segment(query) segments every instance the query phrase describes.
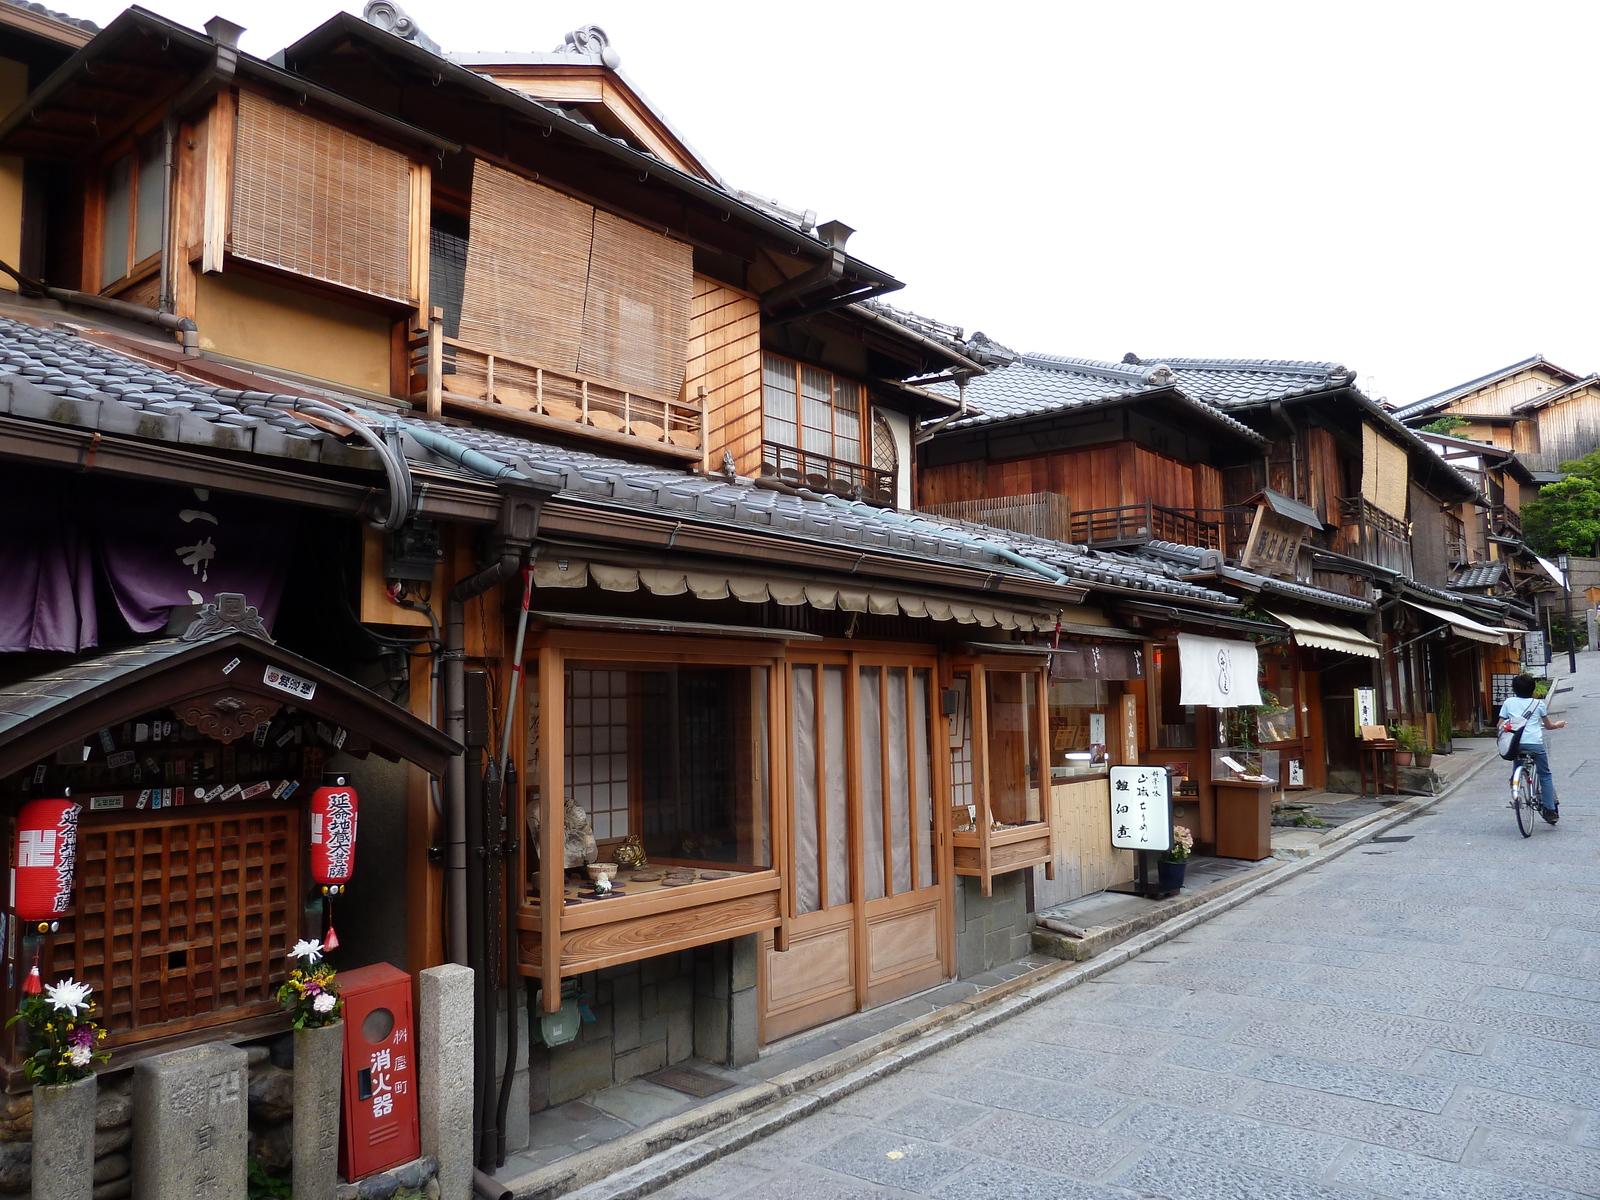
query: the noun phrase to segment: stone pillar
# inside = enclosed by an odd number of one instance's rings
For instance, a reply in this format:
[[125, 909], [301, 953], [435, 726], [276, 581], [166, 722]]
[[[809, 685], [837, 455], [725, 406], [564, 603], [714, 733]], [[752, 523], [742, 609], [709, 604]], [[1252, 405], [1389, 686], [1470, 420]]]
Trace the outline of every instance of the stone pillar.
[[439, 1200], [471, 1200], [474, 1160], [472, 1140], [474, 1060], [474, 972], [458, 964], [447, 964], [420, 971], [420, 1009], [417, 1023], [419, 1115], [422, 1153], [438, 1159]]
[[694, 1009], [694, 1050], [696, 1057], [727, 1066], [741, 1066], [755, 1061], [759, 1052], [759, 1015], [757, 976], [760, 936], [752, 934], [700, 948], [697, 952]]
[[164, 1200], [181, 1197], [187, 1200], [246, 1200], [248, 1057], [244, 1049], [218, 1043], [212, 1043], [170, 1051], [134, 1064], [134, 1095], [133, 1200]]
[[98, 1081], [94, 1075], [69, 1084], [34, 1087], [33, 1095], [32, 1197], [36, 1200], [91, 1200], [94, 1188], [94, 1162], [95, 1128]]
[[338, 1154], [344, 1034], [343, 1021], [332, 1025], [294, 1031], [292, 1170], [293, 1195], [318, 1198], [332, 1197], [338, 1184]]

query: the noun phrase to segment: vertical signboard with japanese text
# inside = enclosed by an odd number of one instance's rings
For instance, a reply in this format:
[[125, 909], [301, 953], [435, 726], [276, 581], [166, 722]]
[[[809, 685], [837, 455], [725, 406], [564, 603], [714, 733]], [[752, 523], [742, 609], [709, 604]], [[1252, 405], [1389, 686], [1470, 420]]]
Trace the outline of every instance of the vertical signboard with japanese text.
[[1165, 765], [1145, 766], [1114, 766], [1110, 768], [1111, 816], [1112, 845], [1119, 849], [1165, 852], [1171, 848], [1171, 816], [1169, 774]]

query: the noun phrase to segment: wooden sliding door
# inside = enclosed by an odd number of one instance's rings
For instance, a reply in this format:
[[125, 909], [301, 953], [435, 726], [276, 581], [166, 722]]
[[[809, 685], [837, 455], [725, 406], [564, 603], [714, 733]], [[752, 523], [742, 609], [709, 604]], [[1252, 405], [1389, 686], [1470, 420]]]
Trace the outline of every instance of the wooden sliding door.
[[778, 953], [770, 942], [763, 957], [763, 1035], [769, 1041], [855, 1011], [885, 1003], [949, 978], [950, 884], [942, 822], [948, 803], [942, 764], [932, 750], [937, 674], [931, 658], [838, 654], [791, 662], [788, 667], [790, 860], [786, 865], [789, 950]]

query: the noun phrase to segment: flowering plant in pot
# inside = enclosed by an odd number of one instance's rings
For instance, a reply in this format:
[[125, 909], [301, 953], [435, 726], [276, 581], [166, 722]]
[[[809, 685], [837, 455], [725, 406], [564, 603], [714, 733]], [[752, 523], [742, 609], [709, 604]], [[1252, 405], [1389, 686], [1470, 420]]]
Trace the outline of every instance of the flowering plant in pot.
[[1158, 864], [1159, 879], [1163, 890], [1180, 890], [1183, 885], [1187, 862], [1192, 853], [1194, 841], [1191, 831], [1183, 825], [1173, 825], [1172, 830], [1172, 843], [1170, 848], [1162, 857]]
[[108, 1063], [111, 1054], [100, 1047], [107, 1034], [92, 1018], [96, 1010], [91, 987], [69, 979], [25, 996], [17, 1012], [6, 1025], [24, 1021], [28, 1034], [27, 1055], [24, 1061], [25, 1075], [35, 1086], [53, 1086], [69, 1084], [94, 1076], [96, 1064]]
[[333, 1025], [342, 1019], [342, 1008], [336, 971], [324, 958], [325, 947], [317, 940], [301, 940], [291, 949], [289, 957], [301, 964], [292, 969], [286, 982], [279, 988], [278, 997], [281, 1007], [291, 1015], [293, 1028], [299, 1030]]

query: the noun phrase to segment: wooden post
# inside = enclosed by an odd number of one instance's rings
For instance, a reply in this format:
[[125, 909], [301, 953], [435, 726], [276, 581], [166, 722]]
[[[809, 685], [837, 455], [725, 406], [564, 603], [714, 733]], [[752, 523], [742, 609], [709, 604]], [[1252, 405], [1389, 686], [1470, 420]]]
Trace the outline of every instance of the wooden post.
[[786, 659], [773, 662], [768, 671], [768, 725], [765, 734], [769, 744], [767, 790], [769, 827], [772, 831], [771, 851], [773, 867], [778, 870], [782, 884], [780, 896], [780, 925], [774, 933], [774, 950], [783, 952], [789, 949], [789, 921], [794, 908], [793, 868], [790, 858], [793, 809], [790, 789], [792, 753], [792, 723], [787, 702], [790, 690], [787, 685], [788, 666]]
[[[849, 849], [850, 893], [858, 915], [867, 902], [865, 886], [865, 815], [863, 809], [863, 768], [861, 738], [860, 668], [855, 655], [849, 654], [844, 669], [845, 735], [848, 832], [840, 831], [831, 836], [846, 836]], [[854, 936], [854, 960], [857, 1010], [868, 1008], [871, 953], [869, 941], [858, 919]]]
[[1055, 832], [1053, 802], [1053, 782], [1050, 758], [1050, 749], [1047, 668], [1036, 672], [1036, 692], [1039, 717], [1037, 735], [1039, 762], [1037, 781], [1040, 793], [1040, 815], [1047, 828], [1047, 848], [1050, 856], [1045, 865], [1045, 879], [1055, 880]]
[[540, 870], [541, 982], [544, 1013], [560, 1011], [561, 919], [564, 903], [564, 736], [565, 722], [564, 667], [560, 650], [547, 646], [539, 649], [540, 722], [539, 727], [539, 801], [541, 808]]
[[989, 763], [986, 668], [980, 663], [974, 663], [970, 672], [969, 704], [972, 730], [972, 759], [973, 787], [979, 843], [981, 894], [986, 898], [992, 896], [991, 829], [992, 817], [989, 787]]
[[495, 403], [495, 362], [494, 355], [489, 354], [484, 356], [486, 361], [485, 403]]
[[426, 414], [437, 419], [442, 415], [443, 307], [431, 306], [429, 310], [427, 375], [426, 386]]

